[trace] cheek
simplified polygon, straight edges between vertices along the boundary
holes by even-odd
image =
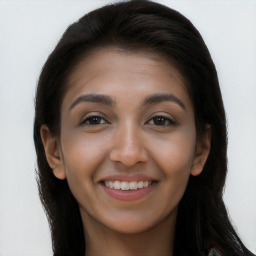
[[[106,148],[107,143],[105,143],[104,137],[93,134],[89,136],[84,134],[85,133],[77,132],[78,133],[72,132],[74,133],[69,133],[63,134],[62,147],[62,151],[64,159],[64,164],[67,175],[68,181],[71,181],[76,175],[80,179],[87,179],[89,178],[93,180],[94,174],[98,167],[106,157],[106,149],[104,148],[104,144]]]
[[[173,175],[185,173],[189,173],[192,166],[195,152],[196,136],[194,130],[181,130],[171,134],[160,140],[154,142],[155,147],[150,147],[154,150],[151,152],[153,156],[154,154],[154,159],[161,168],[166,176]]]
[[[64,161],[64,166],[70,190],[76,199],[79,205],[86,205],[88,211],[93,212],[93,207],[95,199],[95,193],[93,185],[97,176],[97,171],[102,163],[106,157],[106,150],[103,145],[108,145],[101,136],[99,136],[92,134],[89,136],[85,136],[85,134],[80,132],[72,132],[68,133],[62,133],[63,137],[62,142],[62,153]]]
[[[164,184],[163,189],[164,189],[163,193],[169,197],[168,201],[172,202],[173,206],[178,204],[186,188],[188,180],[190,175],[190,171],[193,164],[194,155],[195,149],[195,133],[189,131],[184,133],[180,132],[174,133],[164,140],[158,141],[158,145],[152,153],[154,156],[155,162],[162,173],[163,177],[162,181]]]
[[[163,153],[161,156],[161,163],[163,163],[163,169],[165,170],[166,174],[166,175],[185,172],[189,172],[192,165],[194,153],[194,147],[193,147],[184,141],[180,140],[176,139],[178,140],[172,140],[168,145],[167,142],[164,148],[163,146]]]

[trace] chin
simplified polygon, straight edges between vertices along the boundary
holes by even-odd
[[[170,215],[166,217],[160,216],[157,219],[156,216],[147,216],[150,218],[145,218],[145,214],[144,216],[129,216],[127,215],[119,218],[115,218],[115,220],[107,223],[106,222],[108,228],[120,233],[125,234],[137,234],[149,231],[155,228],[157,228],[163,225],[167,222],[170,216]]]
[[[152,229],[152,225],[147,225],[145,222],[143,225],[135,223],[125,222],[127,223],[120,224],[116,226],[112,227],[112,229],[119,233],[126,234],[137,234],[145,232],[151,229]]]
[[[144,233],[151,230],[154,227],[148,226],[130,226],[126,225],[122,226],[121,225],[119,226],[115,228],[116,227],[111,227],[111,229],[115,232],[120,233],[118,234],[129,235],[134,235]]]

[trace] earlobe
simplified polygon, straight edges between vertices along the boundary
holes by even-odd
[[[53,136],[49,129],[46,125],[42,125],[40,131],[42,141],[44,148],[47,161],[53,172],[56,178],[61,179],[61,180],[66,179],[66,173],[64,168],[63,161],[61,157],[60,150],[57,139],[55,136]]]
[[[203,170],[205,164],[209,155],[211,146],[211,141],[212,133],[211,126],[208,124],[207,123],[205,130],[200,136],[198,139],[196,147],[196,150],[194,158],[192,167],[190,172],[192,176],[198,176]]]

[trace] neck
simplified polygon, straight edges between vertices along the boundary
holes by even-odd
[[[86,244],[86,256],[101,256],[105,255],[118,256],[150,255],[154,255],[173,256],[173,250],[175,228],[176,213],[169,216],[158,225],[140,233],[132,234],[121,233],[114,230],[110,229],[89,216],[85,214],[82,214],[83,223],[86,223],[86,227],[84,224],[84,229]]]

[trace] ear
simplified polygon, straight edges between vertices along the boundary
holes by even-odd
[[[203,168],[207,160],[209,153],[210,153],[211,143],[212,132],[211,127],[209,124],[207,124],[204,131],[202,133],[197,140],[196,146],[196,150],[191,171],[190,170],[191,175],[196,176],[200,174],[203,170]]]
[[[42,125],[40,129],[40,133],[45,152],[46,158],[49,165],[52,169],[54,174],[57,178],[62,180],[66,179],[66,173],[64,167],[63,161],[61,157],[61,151],[60,146],[58,142],[57,137],[53,136],[49,129],[46,125]]]

